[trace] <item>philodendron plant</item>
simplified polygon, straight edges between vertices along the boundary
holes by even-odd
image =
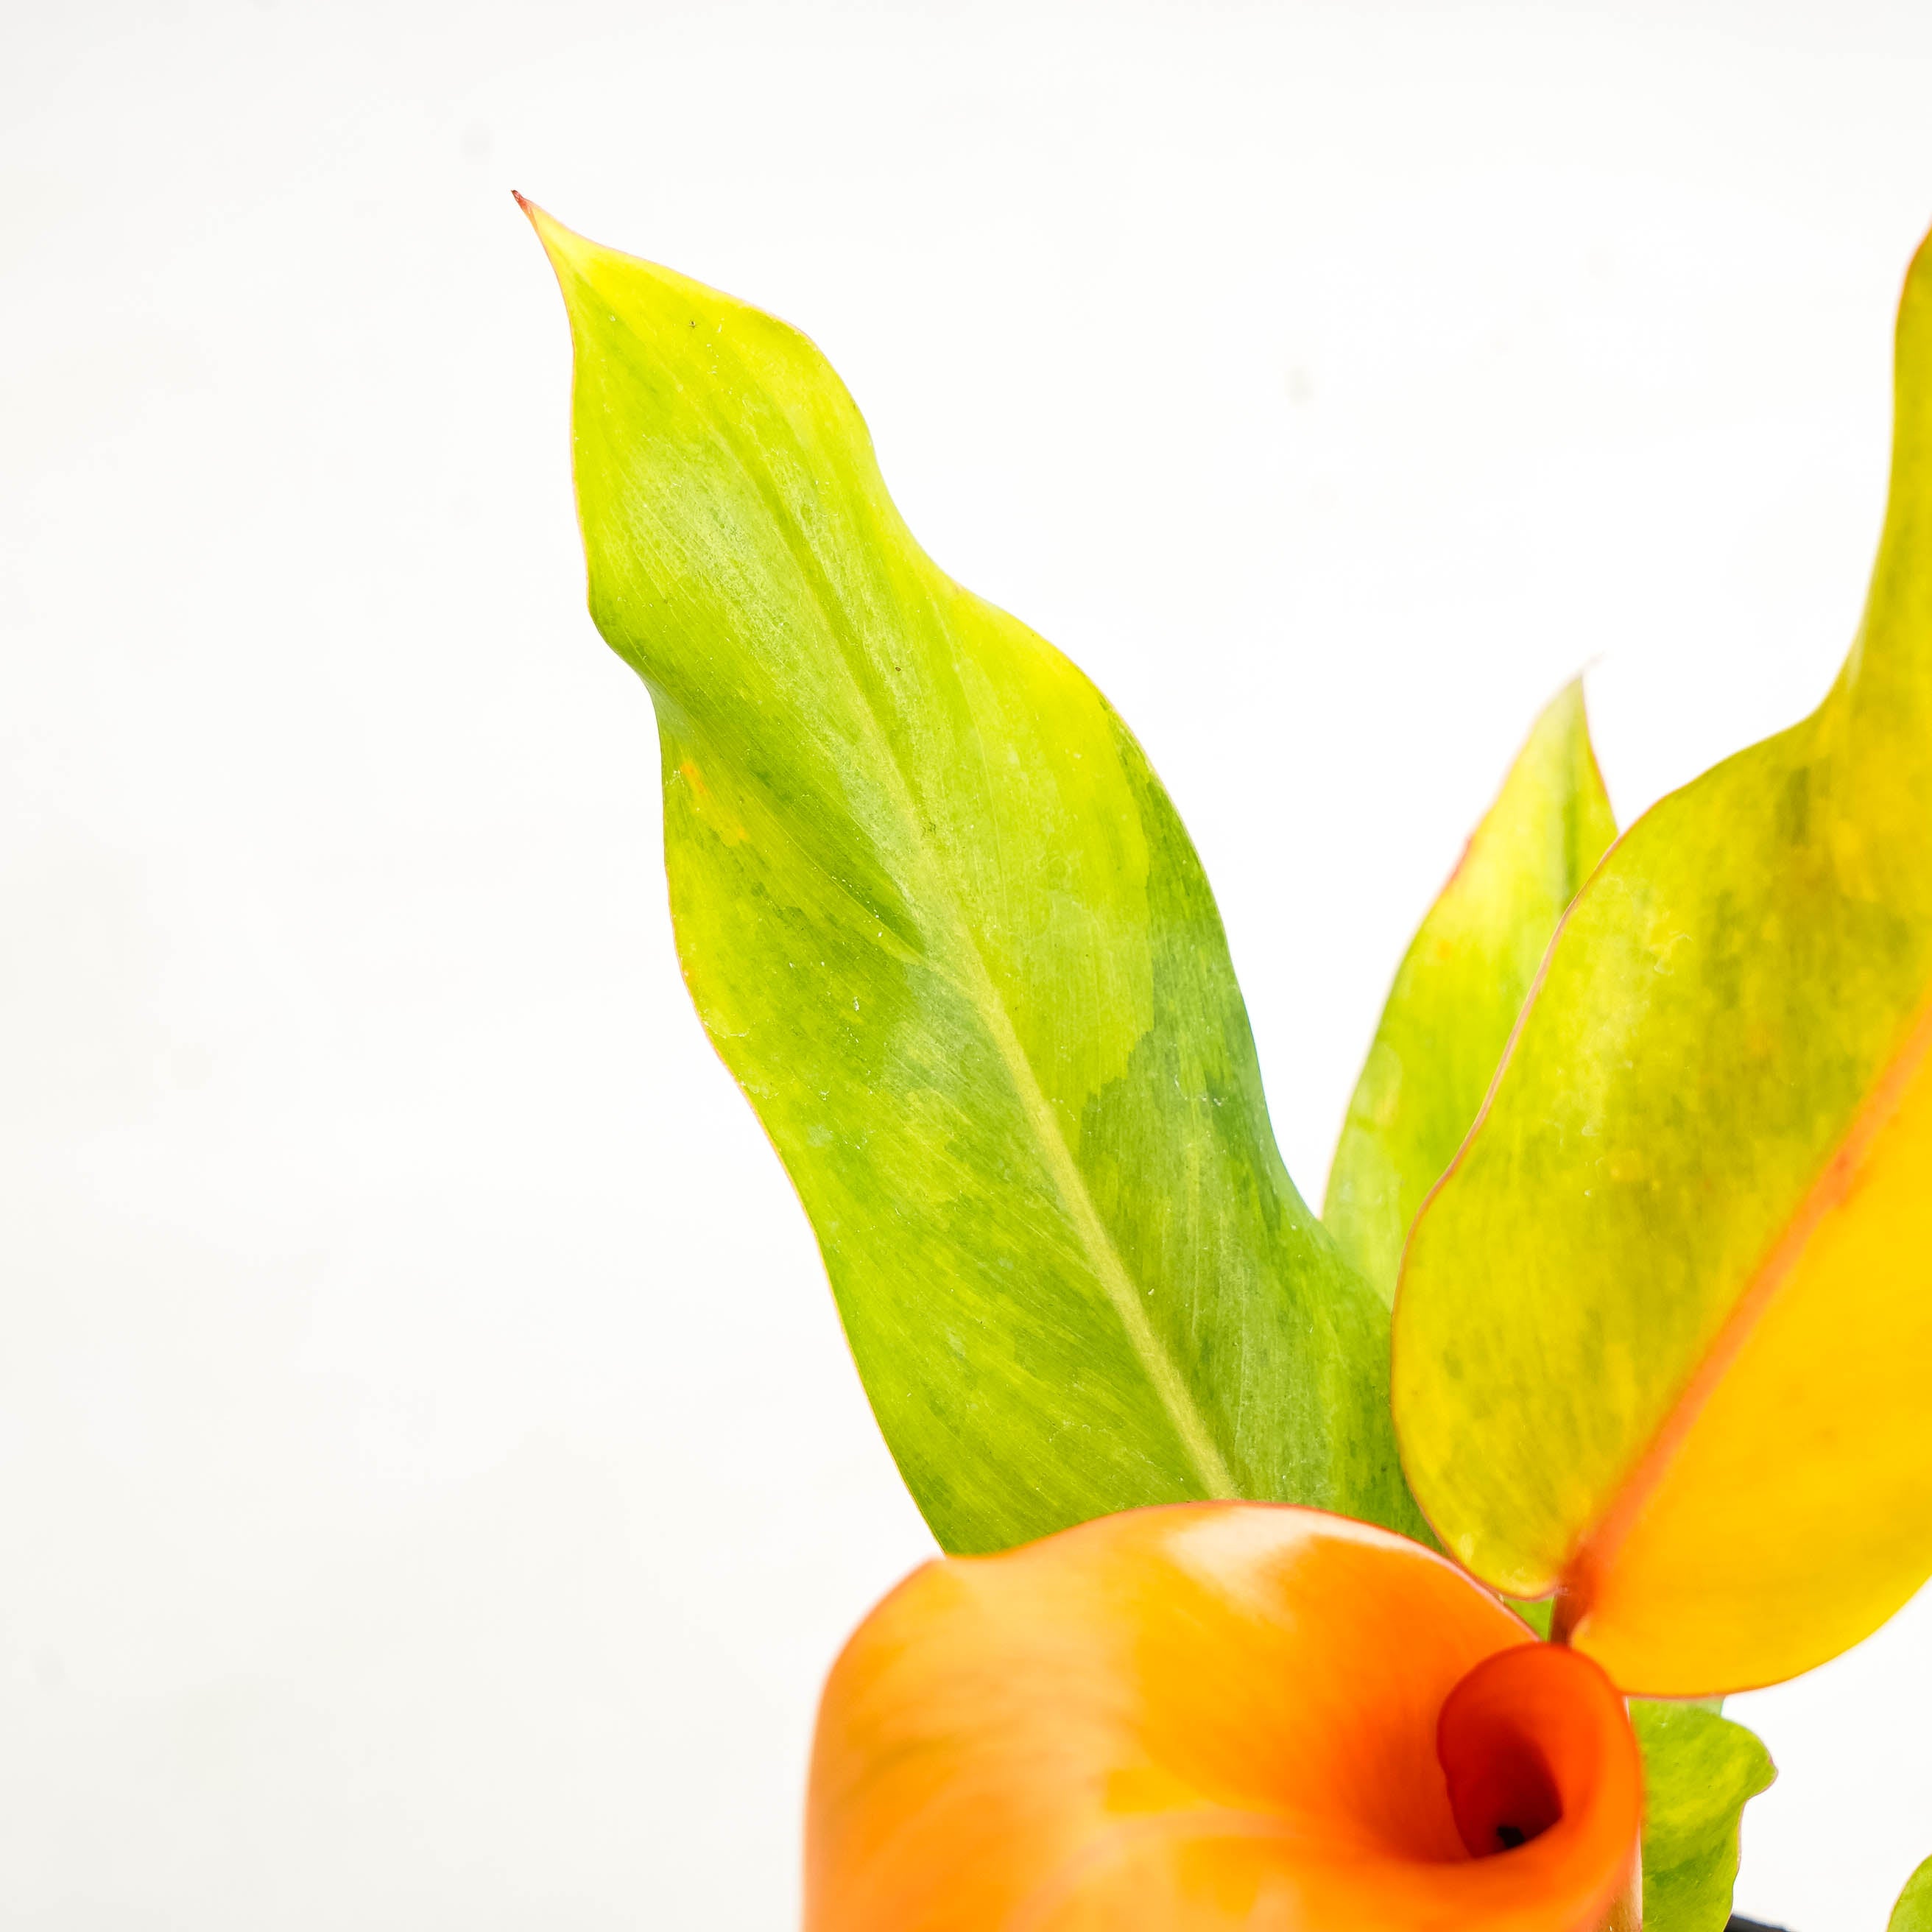
[[[1909,274],[1899,317],[1892,494],[1864,619],[1837,683],[1808,719],[1723,763],[1617,835],[1574,686],[1546,710],[1397,972],[1316,1217],[1282,1166],[1215,902],[1179,818],[1126,724],[1064,656],[940,572],[898,517],[852,399],[802,334],[696,282],[590,243],[528,207],[561,284],[574,340],[574,473],[596,625],[650,687],[660,730],[666,861],[678,946],[702,1022],[768,1130],[813,1222],[854,1358],[896,1461],[947,1557],[916,1571],[860,1624],[825,1688],[807,1802],[805,1919],[812,1932],[1714,1932],[1727,1918],[1742,1808],[1774,1774],[1763,1748],[1714,1701],[1818,1666],[1879,1627],[1932,1570],[1932,243]],[[1901,1932],[1932,1926],[1932,1877],[1921,1871],[1894,1915]]]

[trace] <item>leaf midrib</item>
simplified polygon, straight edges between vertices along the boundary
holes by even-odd
[[[1715,1391],[1801,1261],[1814,1231],[1854,1187],[1874,1148],[1897,1113],[1932,1049],[1932,1000],[1912,1018],[1816,1174],[1750,1275],[1641,1454],[1616,1488],[1609,1506],[1582,1534],[1564,1562],[1556,1594],[1552,1636],[1566,1635],[1588,1616],[1596,1580],[1610,1568]]]

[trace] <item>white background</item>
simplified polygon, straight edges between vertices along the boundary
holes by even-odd
[[[585,619],[566,467],[565,327],[513,185],[593,236],[680,266],[806,326],[848,379],[908,518],[941,563],[1069,649],[1134,722],[1189,819],[1222,897],[1291,1167],[1312,1199],[1394,962],[1540,702],[1585,664],[1610,784],[1624,817],[1820,694],[1854,626],[1882,500],[1892,303],[1932,202],[1932,8],[1912,5],[0,5],[0,1922],[16,1932],[786,1927],[794,1911],[797,1805],[817,1681],[850,1624],[928,1544],[869,1422],[796,1204],[682,994],[663,909],[650,707]],[[1784,1766],[1750,1816],[1741,1905],[1810,1932],[1873,1928],[1932,1838],[1932,1607],[1808,1682],[1739,1702]]]

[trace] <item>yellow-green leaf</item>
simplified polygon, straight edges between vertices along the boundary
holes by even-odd
[[[1896,424],[1889,506],[1862,627],[1832,692],[1804,722],[1735,757],[1658,806],[1622,838],[1570,908],[1480,1124],[1412,1232],[1394,1313],[1394,1400],[1411,1484],[1446,1546],[1486,1581],[1519,1596],[1558,1593],[1557,1624],[1631,1692],[1690,1696],[1781,1680],[1840,1652],[1880,1624],[1932,1570],[1932,247],[1909,274],[1898,325]]]
[[[1775,1781],[1777,1770],[1761,1741],[1747,1728],[1699,1705],[1636,1700],[1630,1705],[1630,1717],[1643,1755],[1645,1795],[1642,1866],[1643,1932],[1723,1932],[1729,1919],[1738,1858],[1742,1808]]]
[[[1545,710],[1401,963],[1352,1101],[1330,1174],[1322,1216],[1346,1256],[1385,1299],[1392,1302],[1404,1243],[1415,1214],[1473,1124],[1558,919],[1616,835],[1615,820],[1589,740],[1581,682],[1568,686]]]
[[[1037,636],[953,584],[924,555],[894,510],[852,400],[813,345],[787,326],[683,278],[591,244],[536,214],[574,332],[575,472],[596,622],[650,688],[661,734],[667,869],[686,978],[712,1040],[758,1112],[810,1214],[865,1386],[902,1471],[941,1543],[952,1551],[990,1551],[1130,1504],[1221,1496],[1292,1499],[1412,1527],[1387,1411],[1386,1313],[1296,1195],[1271,1138],[1250,1034],[1213,899],[1184,829],[1138,744],[1089,681]]]
[[[1932,1858],[1927,1858],[1913,1871],[1895,1904],[1888,1922],[1888,1932],[1932,1932]]]

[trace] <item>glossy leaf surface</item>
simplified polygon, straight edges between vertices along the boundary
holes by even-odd
[[[1895,1904],[1889,1918],[1888,1932],[1932,1932],[1932,1858],[1928,1858],[1914,1870]]]
[[[1574,682],[1546,707],[1402,962],[1352,1099],[1331,1169],[1322,1214],[1344,1254],[1385,1299],[1392,1302],[1404,1243],[1416,1214],[1474,1120],[1560,916],[1616,835],[1614,818],[1590,742],[1581,685]]]
[[[1741,1819],[1744,1804],[1768,1788],[1778,1774],[1767,1750],[1750,1730],[1705,1708],[1638,1700],[1630,1705],[1631,1720],[1643,1755],[1646,1810],[1642,1834],[1642,1922],[1645,1932],[1723,1932],[1729,1920],[1738,1860]]]
[[[1634,1881],[1641,1798],[1639,1755],[1620,1698],[1599,1670],[1575,1652],[1526,1641],[1520,1623],[1442,1557],[1388,1533],[1312,1511],[1248,1504],[1196,1504],[1128,1513],[997,1557],[937,1562],[914,1574],[861,1626],[827,1680],[814,1748],[807,1813],[806,1932],[1294,1932],[1353,1927],[1403,1932],[1595,1932]]]
[[[1411,1483],[1446,1545],[1483,1578],[1516,1596],[1559,1592],[1557,1623],[1631,1692],[1693,1696],[1784,1679],[1857,1642],[1904,1601],[1932,1568],[1932,256],[1921,250],[1900,308],[1891,500],[1862,626],[1838,682],[1816,714],[1662,801],[1623,838],[1569,912],[1480,1123],[1412,1232],[1395,1312],[1394,1402]]]
[[[1042,640],[950,580],[920,550],[890,502],[856,408],[813,345],[787,326],[682,278],[596,246],[532,214],[562,285],[575,340],[574,460],[595,621],[651,689],[662,739],[667,871],[684,974],[710,1038],[757,1109],[811,1216],[864,1383],[901,1470],[944,1546],[993,1550],[1125,1505],[1220,1494],[1288,1498],[1410,1524],[1387,1410],[1386,1314],[1294,1192],[1271,1137],[1250,1030],[1214,902],[1186,834],[1138,744],[1090,682]]]

